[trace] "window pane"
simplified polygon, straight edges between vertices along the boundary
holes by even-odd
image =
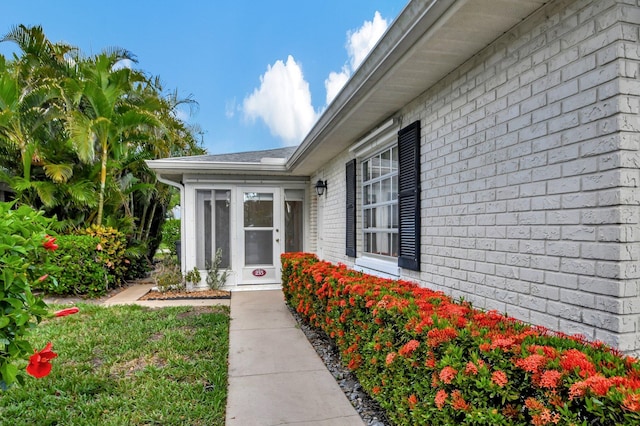
[[[393,224],[393,219],[394,219],[393,215],[393,211],[395,210],[394,206],[387,206],[386,209],[386,222],[385,224],[386,228],[391,229],[394,227]]]
[[[367,252],[372,252],[371,243],[371,233],[365,233],[364,236],[364,251]]]
[[[245,230],[245,265],[272,265],[273,261],[273,255],[272,230]]]
[[[399,256],[398,255],[398,245],[399,247],[398,240],[398,235],[397,233],[393,233],[392,235],[391,233],[392,239],[392,250],[391,255],[395,257]]]
[[[398,196],[398,177],[399,176],[395,175],[392,178],[391,200],[397,200]]]
[[[244,193],[244,227],[273,227],[273,194],[269,193]]]
[[[381,201],[382,201],[381,192],[381,187],[380,182],[375,182],[372,186],[372,190],[373,194],[372,197],[372,203],[377,203]]]
[[[380,156],[376,156],[371,159],[371,179],[379,178],[380,174]]]
[[[390,173],[391,171],[391,153],[390,151],[386,151],[381,154],[381,175],[386,175]]]
[[[392,226],[390,226],[394,229],[397,229],[398,227],[398,210],[397,205],[393,205],[389,207],[391,208],[392,221]]]
[[[397,147],[393,147],[392,150],[392,170],[393,172],[397,172],[398,170],[398,151]]]
[[[370,162],[368,161],[366,161],[362,163],[362,169],[363,181],[367,182],[370,178],[369,167]]]
[[[381,190],[382,194],[381,199],[383,201],[388,201],[392,200],[392,184],[391,179],[384,179],[381,183]]]
[[[381,255],[389,255],[389,241],[387,233],[376,233],[375,236],[375,242],[374,253]]]

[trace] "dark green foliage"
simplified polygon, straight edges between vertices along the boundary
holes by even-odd
[[[100,241],[98,237],[87,235],[68,235],[58,237],[57,242],[60,248],[51,254],[57,264],[61,269],[55,278],[48,278],[37,286],[48,294],[67,295],[86,295],[90,297],[100,296],[106,294],[108,282],[115,280],[110,275],[111,271],[100,258],[100,254],[96,249]]]
[[[20,382],[24,381],[23,372],[17,368],[18,362],[24,360],[33,353],[33,349],[26,337],[31,329],[47,315],[47,307],[43,300],[32,295],[31,286],[57,271],[52,255],[56,249],[55,238],[48,236],[47,232],[51,227],[52,221],[27,206],[22,206],[14,210],[12,203],[0,203],[0,392],[16,381]]]
[[[176,243],[180,238],[180,229],[181,223],[180,219],[169,219],[164,222],[162,229],[162,244],[166,246],[170,251],[171,256],[177,256],[176,247]]]

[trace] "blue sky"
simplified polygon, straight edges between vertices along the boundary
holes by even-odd
[[[27,0],[6,2],[0,15],[0,34],[5,35],[14,24],[41,25],[49,39],[55,42],[65,42],[78,47],[86,54],[98,53],[105,47],[116,46],[131,50],[140,61],[134,66],[160,78],[168,91],[176,89],[183,98],[190,95],[199,103],[199,108],[187,121],[199,124],[204,132],[204,145],[211,154],[266,149],[298,144],[327,104],[327,92],[334,95],[406,4],[408,0],[327,0],[315,1],[285,0],[183,1],[115,0],[106,3],[69,0]],[[8,56],[15,50],[7,43],[0,43],[0,54]]]

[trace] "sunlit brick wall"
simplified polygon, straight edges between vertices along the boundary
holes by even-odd
[[[418,276],[423,284],[472,301],[477,307],[502,311],[525,321],[603,341],[627,351],[640,350],[639,243],[639,163],[640,113],[639,36],[640,8],[636,2],[598,1],[553,1],[446,78],[402,111],[402,121],[406,124],[420,118],[422,125],[422,272]]]

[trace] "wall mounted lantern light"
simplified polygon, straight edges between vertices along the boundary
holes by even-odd
[[[327,188],[327,181],[318,180],[315,185],[315,188],[318,196],[322,196]]]

